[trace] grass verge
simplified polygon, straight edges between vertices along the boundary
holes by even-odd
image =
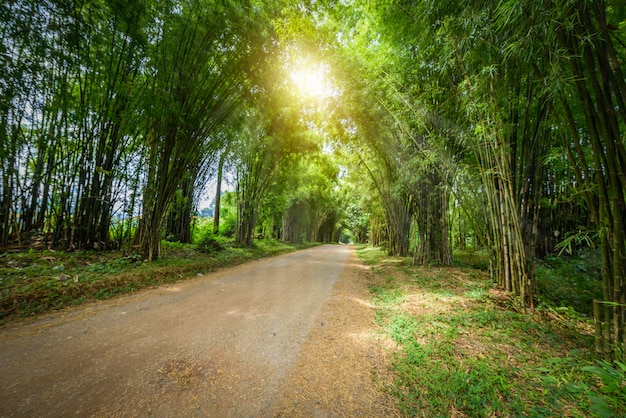
[[[225,244],[220,251],[198,251],[195,246],[164,242],[162,258],[152,263],[143,262],[141,256],[117,251],[105,252],[63,252],[55,251],[10,253],[0,253],[0,325],[13,318],[37,315],[49,311],[135,291],[146,287],[175,282],[221,268],[237,265],[260,258],[281,254],[308,247],[315,244],[295,245],[281,242],[260,240],[247,249]]]
[[[536,417],[560,416],[575,417],[617,417],[626,415],[626,369],[596,362],[592,353],[591,324],[579,316],[568,318],[545,311],[527,311],[508,295],[493,289],[486,272],[466,267],[437,268],[411,267],[409,260],[388,257],[376,249],[362,247],[357,253],[376,272],[377,282],[370,289],[376,309],[376,317],[392,347],[391,366],[395,376],[394,383],[385,388],[396,397],[403,413],[408,416],[455,417],[525,416]]]

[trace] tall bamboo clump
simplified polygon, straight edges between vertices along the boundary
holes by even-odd
[[[491,274],[498,285],[507,291],[518,294],[526,306],[534,308],[534,281],[529,268],[528,258],[518,212],[511,174],[510,160],[507,154],[508,147],[504,145],[505,139],[493,125],[491,129],[487,128],[479,130],[474,148],[478,165],[478,171],[481,178],[483,187],[482,192],[485,219],[492,251],[491,264]]]
[[[625,232],[626,214],[626,150],[624,146],[624,125],[626,121],[626,81],[621,69],[623,50],[616,51],[613,41],[618,35],[613,33],[612,22],[606,19],[616,19],[618,26],[626,17],[616,12],[607,18],[607,8],[604,0],[581,5],[572,3],[565,11],[567,20],[573,24],[568,30],[562,29],[557,32],[557,40],[569,53],[569,62],[577,94],[576,100],[563,99],[562,103],[572,132],[576,132],[574,140],[567,143],[569,153],[574,155],[577,162],[574,166],[580,173],[582,169],[594,178],[596,187],[587,200],[592,206],[591,212],[596,224],[602,253],[603,267],[603,301],[595,301],[594,314],[597,325],[596,348],[598,355],[607,358],[623,358],[626,345],[626,290],[624,279],[626,272],[626,236]],[[586,158],[577,144],[581,142],[591,148],[591,157]],[[582,109],[578,116],[572,109]],[[617,39],[618,45],[623,45],[623,39]]]
[[[546,148],[539,146],[542,137],[544,118],[542,107],[533,102],[535,90],[531,77],[526,77],[518,66],[504,63],[498,36],[490,26],[482,26],[483,12],[479,10],[468,16],[477,21],[477,30],[480,35],[472,34],[477,43],[467,47],[457,59],[456,69],[463,74],[463,81],[457,85],[461,108],[468,126],[466,163],[476,171],[481,183],[479,191],[481,196],[488,243],[491,253],[491,272],[493,280],[502,288],[519,296],[525,306],[531,308],[535,307],[534,247],[537,241],[537,213],[540,194],[541,168],[540,160]],[[477,49],[484,51],[478,54]]]
[[[562,144],[579,188],[583,191],[591,223],[588,228],[595,230],[601,248],[603,264],[603,300],[594,302],[594,313],[596,324],[596,349],[599,356],[607,358],[623,358],[626,341],[625,325],[626,321],[626,292],[624,278],[626,271],[626,238],[624,225],[626,221],[626,151],[624,145],[624,128],[626,121],[626,80],[621,69],[624,53],[623,33],[617,29],[626,21],[626,10],[622,7],[608,6],[604,0],[589,2],[543,0],[519,0],[499,4],[497,14],[500,28],[507,40],[508,60],[514,57],[532,68],[537,80],[545,86],[543,98],[549,99],[553,132],[560,132]],[[536,65],[539,56],[548,64],[541,68]]]

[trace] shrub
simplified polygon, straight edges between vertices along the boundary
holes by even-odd
[[[198,250],[205,253],[213,253],[222,251],[226,248],[222,244],[211,232],[208,231],[203,234],[195,245]]]
[[[600,251],[592,250],[581,251],[579,255],[573,256],[547,257],[545,261],[539,263],[536,270],[537,288],[543,302],[558,306],[566,307],[570,306],[578,312],[591,316],[593,299],[602,299],[602,282],[601,273],[602,265]]]

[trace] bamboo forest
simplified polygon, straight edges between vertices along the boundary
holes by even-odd
[[[1,280],[3,315],[11,316],[22,302],[13,289],[10,258],[19,253],[114,255],[145,265],[159,263],[174,246],[213,255],[228,247],[243,249],[261,245],[335,243],[376,247],[412,266],[456,266],[469,255],[481,256],[492,286],[510,296],[528,313],[544,306],[549,291],[539,278],[545,265],[583,259],[598,261],[598,272],[581,307],[564,302],[590,323],[589,351],[612,371],[626,375],[626,81],[621,65],[626,59],[626,2],[614,0],[282,0],[7,0],[0,5],[0,259],[9,266]],[[582,293],[570,282],[555,287]]]

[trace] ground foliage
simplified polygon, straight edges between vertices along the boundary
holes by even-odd
[[[582,317],[568,315],[567,311],[550,308],[528,310],[507,293],[493,288],[486,272],[466,267],[438,268],[410,267],[410,260],[388,257],[377,249],[361,248],[358,253],[377,275],[377,283],[370,288],[376,308],[376,320],[384,329],[384,333],[394,344],[391,368],[396,376],[394,383],[384,388],[396,397],[404,413],[410,416],[623,416],[626,411],[626,374],[623,365],[616,363],[616,367],[604,362],[596,362],[592,350],[592,324]]]
[[[602,300],[602,263],[600,251],[596,250],[585,250],[574,256],[549,256],[537,264],[537,286],[540,299],[547,304],[557,306],[563,309],[570,309],[588,316],[592,317],[592,303],[594,299]]]

